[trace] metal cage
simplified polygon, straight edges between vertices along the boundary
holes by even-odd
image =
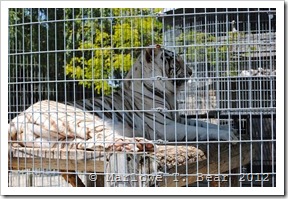
[[[47,99],[62,102],[69,102],[101,96],[94,87],[79,83],[81,79],[67,75],[67,66],[74,57],[86,57],[95,53],[93,47],[87,48],[85,52],[80,50],[87,41],[95,39],[96,34],[107,34],[107,38],[118,39],[120,43],[116,46],[110,46],[111,55],[117,52],[123,56],[130,53],[132,62],[135,61],[137,50],[145,48],[145,38],[152,45],[160,41],[163,48],[173,51],[182,57],[186,66],[193,71],[185,86],[178,90],[175,102],[177,106],[176,114],[186,121],[191,120],[204,121],[219,125],[225,124],[237,130],[240,140],[236,148],[240,150],[238,160],[245,156],[240,149],[247,143],[249,157],[245,164],[239,163],[237,168],[224,173],[219,169],[207,175],[217,175],[228,176],[227,186],[249,186],[276,187],[276,46],[276,9],[272,8],[216,8],[175,8],[158,10],[151,9],[125,10],[119,9],[117,15],[110,9],[44,9],[16,8],[10,9],[9,28],[8,123],[15,117],[36,102]],[[177,148],[178,142],[167,143],[165,150],[160,158],[155,154],[147,159],[130,154],[115,155],[109,160],[101,160],[104,165],[109,163],[110,167],[103,169],[103,165],[99,167],[92,150],[89,154],[72,152],[66,155],[67,160],[59,160],[54,166],[49,161],[59,153],[55,150],[52,155],[45,159],[44,155],[33,156],[33,148],[26,151],[10,148],[9,173],[9,186],[72,186],[59,175],[62,173],[79,175],[86,186],[214,186],[210,179],[189,183],[191,178],[200,173],[201,163],[194,163],[196,173],[190,173],[191,164],[187,150],[191,144],[201,148],[197,142],[187,142],[184,148]],[[220,142],[214,149],[208,142],[203,149],[207,154],[197,152],[196,162],[203,159],[209,163],[209,154],[214,151],[220,157]],[[143,32],[147,26],[151,34],[149,37],[137,31],[141,39],[136,47],[129,39],[137,36],[133,30],[135,24],[138,19]],[[122,83],[124,72],[109,77],[112,90]],[[125,176],[130,183],[113,181],[117,172]],[[149,179],[159,175],[165,177],[161,183],[150,183]],[[118,25],[122,33],[127,30],[128,38],[122,35],[115,36],[114,28]],[[81,157],[87,161],[81,170],[77,171],[77,166]],[[229,143],[229,155],[227,166],[231,168],[231,143]],[[152,24],[144,26],[143,22],[147,17]],[[172,181],[176,176],[182,179],[181,183]],[[168,159],[174,162],[174,166],[167,163]],[[161,173],[153,174],[148,168]],[[220,183],[216,182],[216,186],[225,186]],[[77,165],[70,167],[67,162]],[[182,167],[176,167],[183,161]],[[236,185],[233,181],[233,176],[237,181]],[[120,21],[128,19],[128,23]],[[102,25],[98,28],[96,22]],[[45,151],[46,156],[50,150]],[[68,159],[73,156],[73,161]],[[81,45],[77,41],[83,41]],[[102,180],[108,177],[108,181]]]

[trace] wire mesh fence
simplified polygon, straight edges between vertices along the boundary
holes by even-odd
[[[201,9],[197,8],[157,9],[104,9],[17,8],[9,10],[9,74],[8,91],[9,153],[9,186],[183,186],[247,186],[276,187],[276,182],[276,21],[276,9],[270,8]]]

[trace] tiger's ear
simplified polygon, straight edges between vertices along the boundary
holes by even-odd
[[[161,50],[160,51],[161,47],[158,43],[153,50],[152,48],[147,48],[145,54],[145,58],[147,63],[151,63],[152,59],[153,61],[152,56],[153,52],[152,51],[154,50],[154,57],[156,57]]]

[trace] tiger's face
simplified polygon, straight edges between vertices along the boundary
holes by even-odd
[[[146,62],[147,65],[151,65],[152,71],[154,71],[154,76],[157,75],[163,78],[163,79],[167,78],[172,81],[171,82],[173,85],[175,81],[178,87],[179,86],[188,78],[192,75],[192,70],[184,65],[184,62],[181,56],[174,53],[174,52],[164,49],[162,49],[160,45],[156,45],[156,49],[147,49],[145,54]],[[152,76],[153,78],[153,73]]]
[[[147,48],[144,52],[144,54],[140,55],[128,74],[125,78],[132,79],[142,78],[145,83],[145,85],[150,86],[153,84],[151,80],[158,80],[156,87],[159,89],[164,86],[163,82],[165,81],[165,90],[172,90],[175,82],[177,87],[183,84],[192,74],[192,70],[184,65],[183,59],[178,55],[171,51],[164,49],[162,49],[160,45],[156,45],[156,47],[152,49],[153,48]],[[129,81],[127,85],[130,85]]]

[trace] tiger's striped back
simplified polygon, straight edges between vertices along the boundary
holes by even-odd
[[[185,68],[182,58],[169,51],[165,50],[157,46],[154,50],[149,48],[142,52],[122,83],[122,88],[118,91],[108,96],[96,98],[86,99],[66,104],[46,100],[35,103],[30,107],[11,121],[8,128],[9,140],[13,144],[18,144],[29,147],[57,147],[57,146],[81,149],[89,149],[102,148],[109,149],[114,148],[118,151],[126,150],[130,151],[145,150],[153,150],[154,146],[150,141],[161,139],[165,141],[206,140],[208,135],[210,139],[235,140],[239,140],[232,128],[224,126],[220,126],[196,120],[186,120],[184,121],[177,117],[176,96],[177,89],[181,87],[186,78],[191,74],[191,69]]]
[[[133,136],[143,136],[148,139],[166,139],[162,132],[166,131],[163,128],[159,129],[154,128],[158,125],[164,126],[165,119],[175,120],[175,113],[164,110],[175,110],[176,106],[176,99],[174,94],[179,86],[185,81],[185,78],[191,76],[191,71],[189,68],[185,68],[182,58],[170,51],[163,49],[159,46],[154,49],[148,48],[142,52],[126,76],[122,83],[122,88],[108,96],[81,100],[69,104],[93,113],[99,117],[112,119],[116,123],[120,123],[133,129]]]

